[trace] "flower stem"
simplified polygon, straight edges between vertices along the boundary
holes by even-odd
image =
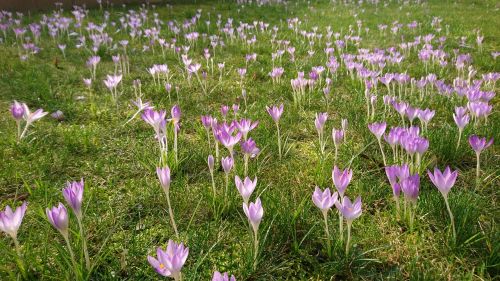
[[[22,256],[19,242],[18,242],[17,238],[13,238],[17,255],[17,263],[22,275],[24,280],[28,280],[28,278],[26,270]]]
[[[87,240],[84,231],[83,225],[81,221],[81,218],[77,217],[77,221],[79,226],[81,239],[82,239],[82,245],[85,258],[86,266],[87,271],[90,271],[90,260],[87,245]]]
[[[331,257],[331,246],[330,235],[328,226],[327,211],[324,211],[323,213],[325,228],[326,237],[327,245],[327,253],[328,257]]]
[[[352,222],[349,222],[348,220],[347,225],[347,235],[346,252],[346,257],[349,253],[351,237],[351,228]]]
[[[280,130],[278,122],[276,122],[277,132],[278,138],[278,142],[279,156],[280,161],[282,157],[281,142]]]
[[[174,215],[171,206],[169,193],[169,189],[168,188],[165,192],[167,198],[167,202],[169,211],[169,214],[172,225],[173,228],[177,238],[179,238],[179,236],[176,224],[174,219]]]
[[[478,152],[476,152],[476,158],[477,162],[476,167],[476,182],[479,183],[480,169],[480,153]]]
[[[386,159],[384,151],[382,145],[381,140],[382,139],[378,138],[378,142],[381,153],[383,157],[383,160],[384,166],[387,166],[386,161]]]
[[[67,248],[71,258],[72,264],[73,264],[75,277],[76,277],[80,274],[78,274],[77,265],[75,258],[74,253],[71,247],[69,240],[68,234],[66,233],[67,234],[63,234],[64,239],[66,243]]]
[[[454,217],[449,206],[448,198],[446,197],[444,197],[447,210],[449,214],[452,227],[453,235],[454,239],[456,239],[456,230],[454,221]]]
[[[256,270],[257,265],[258,249],[259,243],[258,238],[258,234],[255,230],[254,237],[254,254],[253,269]]]
[[[339,228],[340,236],[340,240],[343,241],[343,216],[339,211]]]

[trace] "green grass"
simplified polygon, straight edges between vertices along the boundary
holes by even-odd
[[[429,125],[430,148],[425,157],[428,168],[449,166],[459,170],[459,178],[449,197],[457,228],[457,240],[453,244],[444,199],[424,174],[414,230],[410,232],[406,223],[396,219],[391,190],[386,178],[379,149],[367,127],[365,103],[359,83],[351,80],[342,66],[333,84],[326,132],[329,137],[332,127],[339,128],[342,117],[349,120],[347,140],[339,149],[339,165],[353,168],[354,177],[347,191],[349,198],[363,197],[363,215],[353,223],[351,255],[345,257],[343,244],[338,239],[338,216],[330,213],[333,253],[331,260],[326,255],[321,212],[312,204],[311,195],[315,186],[332,187],[333,144],[329,138],[326,161],[320,161],[313,114],[327,110],[318,92],[302,110],[293,107],[289,80],[296,77],[295,67],[285,54],[280,65],[285,68],[282,85],[273,85],[267,74],[272,69],[270,35],[257,34],[257,44],[250,48],[225,39],[226,47],[216,53],[214,63],[225,61],[229,74],[212,94],[204,97],[195,79],[190,86],[178,72],[179,60],[170,51],[165,59],[156,45],[155,54],[141,52],[143,42],[134,42],[129,50],[131,73],[125,76],[118,109],[112,104],[102,79],[114,69],[111,56],[118,52],[103,48],[91,96],[81,80],[90,75],[85,63],[90,54],[74,47],[74,42],[63,38],[68,46],[65,59],[46,32],[42,35],[41,52],[22,63],[18,58],[13,33],[0,48],[0,205],[18,205],[25,199],[30,205],[18,234],[25,260],[34,279],[49,280],[71,279],[70,265],[61,237],[46,220],[45,208],[64,200],[60,191],[67,181],[85,178],[84,218],[92,260],[96,266],[88,280],[154,280],[160,278],[145,259],[175,236],[169,222],[166,200],[155,176],[158,152],[152,129],[139,118],[122,127],[134,110],[127,102],[133,98],[132,80],[141,79],[146,100],[151,100],[156,108],[168,109],[177,101],[183,111],[179,144],[181,162],[173,170],[171,197],[181,239],[191,250],[183,272],[184,280],[209,280],[214,270],[231,272],[239,280],[471,280],[498,279],[500,272],[500,241],[498,223],[499,149],[495,144],[481,155],[482,183],[475,187],[475,155],[466,142],[469,134],[499,138],[498,96],[492,100],[494,109],[487,125],[466,127],[459,150],[455,149],[457,130],[452,118],[453,108],[465,102],[435,95],[427,100],[408,99],[412,105],[436,109],[436,115]],[[222,14],[223,24],[229,16],[235,23],[261,20],[279,27],[278,38],[288,40],[296,47],[297,69],[308,73],[312,66],[324,65],[324,42],[315,45],[316,53],[313,58],[306,57],[307,48],[287,27],[285,19],[295,17],[302,19],[302,28],[309,31],[316,25],[323,34],[330,25],[334,32],[345,31],[359,19],[371,32],[362,34],[361,48],[386,48],[401,43],[401,34],[409,41],[416,36],[434,32],[429,25],[433,17],[442,17],[443,32],[449,26],[445,51],[452,53],[453,48],[471,54],[477,73],[500,72],[500,64],[489,53],[500,50],[499,7],[495,1],[436,1],[415,5],[339,5],[325,1],[291,2],[286,6],[238,6],[229,1],[192,3],[176,1],[171,9],[159,4],[155,10],[163,21],[174,19],[180,22],[195,15],[197,9],[203,10],[199,32],[206,32],[207,11],[211,13],[212,32],[217,14]],[[263,152],[250,163],[249,175],[258,177],[258,184],[252,200],[260,194],[265,212],[260,228],[261,250],[257,270],[252,269],[252,238],[234,182],[230,180],[229,208],[219,217],[213,215],[210,176],[206,162],[209,152],[199,118],[203,114],[219,115],[220,105],[239,103],[241,115],[261,122],[251,134]],[[7,109],[14,99],[51,112],[62,109],[66,119],[59,123],[48,116],[37,122],[26,139],[16,143],[15,124]],[[163,88],[154,87],[146,68],[156,63],[167,63],[174,74],[173,85],[179,87],[179,102],[174,92],[171,103]],[[285,111],[280,123],[283,139],[288,138],[289,152],[279,162],[275,127],[265,110],[265,105],[285,103]],[[3,234],[0,240],[0,280],[7,280],[16,275],[15,253],[11,239]],[[423,25],[413,33],[406,29],[398,36],[380,35],[376,25],[396,21],[406,24],[415,20]],[[244,86],[248,93],[248,109],[245,115],[236,69],[245,65],[244,55],[258,53],[257,61],[249,66]],[[401,67],[388,67],[388,72],[404,71],[416,78],[426,74],[414,51]],[[475,42],[475,29],[480,29],[485,38],[483,51],[459,47],[459,37],[466,36],[469,43]],[[190,57],[204,65],[203,50],[209,43],[198,43],[190,51]],[[71,237],[77,254],[80,250],[76,219],[70,217]],[[437,76],[450,84],[457,74],[454,67],[448,66]],[[102,22],[102,12],[92,9],[87,20]],[[128,10],[116,7],[111,10],[111,19],[115,21]],[[220,168],[216,173],[217,188],[223,189],[225,176]],[[110,34],[116,42],[127,37],[111,28]],[[387,118],[389,126],[400,125],[399,115]],[[378,113],[382,112],[382,98],[386,88],[380,87]],[[160,36],[171,39],[172,35],[165,27]],[[238,175],[242,175],[243,161],[238,157]],[[41,20],[41,13],[34,13],[30,20]],[[208,79],[213,87],[217,77]],[[59,59],[60,70],[52,62]],[[354,45],[348,51],[355,54]]]

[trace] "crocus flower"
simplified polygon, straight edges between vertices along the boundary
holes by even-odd
[[[266,109],[268,113],[271,117],[275,123],[278,123],[280,119],[283,112],[283,109],[284,107],[282,103],[278,108],[278,106],[274,106],[270,107],[266,106]]]
[[[170,185],[171,181],[171,175],[169,167],[163,167],[165,168],[157,167],[156,172],[161,185],[165,193],[167,193],[169,190]]]
[[[226,174],[229,174],[234,164],[234,159],[232,157],[228,156],[229,157],[223,157],[221,160],[221,164],[223,169]]]
[[[61,203],[59,203],[57,207],[53,207],[52,209],[47,208],[46,210],[46,214],[50,223],[52,224],[54,228],[56,228],[67,240],[68,232],[69,218],[66,207]]]
[[[406,200],[410,202],[415,204],[417,200],[419,194],[420,178],[418,174],[417,174],[409,176],[401,181],[401,189],[403,192]]]
[[[383,157],[384,166],[386,166],[386,159],[384,151],[382,145],[381,141],[382,135],[384,135],[386,128],[386,123],[384,122],[380,122],[382,123],[373,123],[368,125],[369,130],[374,134],[378,142],[381,153]]]
[[[337,201],[338,197],[338,193],[336,192],[332,194],[329,188],[327,188],[323,191],[316,186],[315,190],[312,196],[312,199],[315,205],[324,213],[328,212],[328,211]]]
[[[334,203],[337,208],[342,214],[348,223],[352,222],[362,214],[362,208],[361,197],[358,196],[354,202],[350,202],[352,201],[346,196],[344,196],[341,203],[339,200]]]
[[[181,116],[181,111],[179,106],[178,105],[174,105],[171,109],[171,119],[174,125],[177,125],[179,123]]]
[[[215,163],[214,157],[211,155],[209,155],[207,159],[208,166],[211,173],[213,173],[214,169]]]
[[[64,120],[64,115],[62,111],[60,110],[58,110],[54,112],[50,116],[58,121],[60,121]]]
[[[189,252],[189,248],[184,247],[183,243],[178,244],[171,240],[169,240],[166,250],[164,252],[159,246],[157,249],[157,258],[151,257],[153,256],[148,256],[148,261],[159,274],[166,277],[171,277],[177,281],[181,279],[181,270],[183,266],[187,259]]]
[[[242,119],[238,122],[235,122],[236,126],[241,133],[243,134],[243,137],[246,141],[248,133],[249,132],[255,128],[258,124],[258,120],[257,122],[253,122],[249,119]]]
[[[7,205],[4,211],[0,212],[0,230],[4,232],[10,236],[17,241],[17,236],[18,230],[21,224],[27,208],[27,204],[25,201],[19,208],[18,206],[14,212],[13,212],[10,206]]]
[[[337,189],[340,196],[343,197],[346,189],[352,178],[352,173],[353,173],[351,169],[346,169],[342,171],[336,166],[334,166],[334,168],[332,172],[332,179],[334,184]]]
[[[256,145],[255,141],[251,138],[247,139],[249,140],[243,141],[241,143],[241,148],[244,154],[249,156],[254,157],[260,152],[260,150]]]
[[[81,219],[82,215],[81,206],[82,206],[84,187],[84,182],[83,177],[80,181],[68,182],[62,192],[66,202],[70,206],[77,218]]]
[[[450,190],[454,185],[458,174],[458,171],[451,172],[450,168],[446,167],[445,171],[441,172],[436,166],[433,174],[428,170],[428,175],[432,182],[436,186],[443,196],[450,218],[454,237],[456,237],[456,233],[453,214],[452,213],[448,201],[448,194]]]
[[[343,197],[342,202],[337,201],[335,204],[337,208],[342,215],[346,220],[348,228],[346,248],[346,256],[349,252],[350,243],[351,239],[351,230],[352,222],[362,214],[362,206],[361,197],[358,196],[354,203],[347,197]]]
[[[482,151],[492,145],[493,141],[493,137],[488,141],[487,142],[486,138],[481,138],[476,135],[473,135],[469,137],[469,143],[474,151],[476,152],[476,159],[477,163],[476,168],[476,180],[479,181],[480,165],[480,155]]]
[[[23,105],[23,104],[20,103],[16,101],[14,101],[12,105],[11,103],[10,110],[11,114],[14,119],[18,122],[23,119],[25,109]]]
[[[244,202],[247,203],[256,186],[257,182],[257,177],[255,177],[253,181],[248,177],[246,177],[243,182],[239,177],[240,176],[235,176],[235,185],[243,199]]]
[[[212,278],[212,281],[236,281],[234,275],[229,276],[227,272],[226,272],[222,274],[220,272],[216,271],[215,271]]]
[[[260,223],[264,213],[261,202],[260,198],[257,198],[255,202],[250,202],[252,203],[248,204],[244,202],[243,204],[243,208],[244,212],[253,228],[255,234],[257,234]]]
[[[36,121],[48,114],[48,112],[44,112],[43,109],[38,109],[34,112],[30,112],[30,111],[27,105],[23,103],[24,113],[24,118],[26,121],[27,122],[26,127]]]
[[[443,197],[447,197],[450,190],[454,185],[458,174],[458,171],[453,171],[452,173],[449,167],[445,168],[444,172],[441,172],[437,167],[435,168],[434,169],[434,173],[429,172],[428,170],[428,175],[433,184],[436,186],[443,196]]]
[[[315,126],[318,133],[319,134],[323,132],[324,125],[328,118],[328,113],[317,113],[316,115],[315,122]]]

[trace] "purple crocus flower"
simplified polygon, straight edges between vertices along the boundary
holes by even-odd
[[[14,101],[12,105],[11,103],[10,110],[11,114],[14,119],[18,122],[23,118],[25,111],[23,104],[20,103],[16,101]]]
[[[324,112],[326,113],[317,113],[316,115],[315,122],[315,126],[319,134],[322,134],[324,127],[324,125],[328,118],[328,113]]]
[[[213,155],[209,155],[207,159],[208,166],[211,173],[213,173],[215,164],[215,161]]]
[[[60,121],[64,120],[64,115],[62,111],[60,110],[58,110],[54,112],[51,115],[51,117],[58,121]]]
[[[221,164],[223,169],[226,174],[229,174],[234,164],[234,159],[232,157],[228,156],[229,157],[223,157],[221,160]]]
[[[441,172],[437,167],[434,168],[434,172],[432,173],[428,170],[428,175],[433,184],[436,186],[443,196],[443,197],[447,198],[448,194],[450,190],[454,185],[458,174],[458,171],[454,170],[456,171],[451,172],[450,168],[447,166],[444,171],[445,172]]]
[[[243,182],[239,177],[240,176],[235,176],[235,185],[243,199],[244,203],[248,203],[248,201],[256,186],[257,182],[257,177],[255,177],[253,181],[248,177],[246,177]]]
[[[220,111],[223,117],[226,117],[228,113],[229,109],[229,106],[225,105],[222,105],[220,109]]]
[[[236,281],[236,279],[234,275],[229,276],[227,272],[221,274],[220,272],[216,271],[215,271],[212,278],[212,281]]]
[[[156,172],[161,185],[164,191],[164,192],[168,193],[171,182],[171,175],[169,167],[163,167],[165,168],[157,167]]]
[[[318,187],[316,186],[315,190],[312,196],[312,199],[315,205],[321,210],[323,214],[327,213],[330,208],[337,202],[338,197],[338,193],[336,192],[332,194],[329,188],[327,188],[323,191]]]
[[[378,140],[380,140],[382,136],[385,132],[386,128],[386,123],[384,122],[380,122],[382,123],[373,123],[368,125],[369,130],[375,135]]]
[[[334,168],[332,172],[332,179],[334,184],[337,189],[340,196],[343,197],[346,189],[352,178],[353,173],[351,169],[346,169],[342,171],[336,166],[334,166]]]
[[[409,176],[401,181],[401,189],[403,192],[405,197],[409,202],[416,203],[419,194],[420,178],[418,174],[417,174]]]
[[[235,122],[236,126],[241,133],[243,134],[243,138],[246,139],[249,132],[255,128],[258,125],[259,121],[253,122],[249,119],[241,119],[239,122]]]
[[[260,198],[257,198],[255,202],[250,202],[252,203],[248,204],[244,202],[243,204],[243,208],[244,212],[253,228],[255,235],[257,235],[259,226],[263,216],[264,212],[261,202]]]
[[[159,246],[157,249],[157,258],[151,257],[153,256],[148,256],[148,261],[159,274],[166,277],[172,277],[176,281],[180,280],[181,270],[183,266],[187,259],[189,252],[189,247],[184,247],[183,243],[178,244],[171,240],[169,240],[166,250],[164,252]]]
[[[492,138],[488,141],[487,142],[486,138],[481,138],[476,135],[473,135],[469,137],[469,143],[476,154],[476,163],[477,161],[476,170],[476,181],[479,182],[480,166],[480,155],[483,150],[486,149],[493,144],[493,138]]]
[[[200,119],[201,119],[202,125],[206,128],[204,129],[209,130],[212,126],[212,122],[213,118],[209,115],[202,115]]]
[[[337,208],[342,214],[348,223],[348,225],[362,214],[362,206],[361,197],[358,196],[354,202],[352,203],[350,199],[346,196],[344,196],[342,200],[342,202],[338,201],[334,204]]]
[[[181,110],[179,106],[178,105],[174,105],[171,109],[171,116],[173,124],[177,126],[177,125],[180,121],[181,115]]]
[[[62,190],[63,196],[68,205],[69,205],[78,219],[81,219],[82,215],[82,211],[81,208],[83,200],[84,185],[84,181],[83,178],[79,181],[69,182],[67,183],[65,188]]]
[[[478,154],[480,154],[483,150],[488,148],[493,142],[493,138],[492,138],[488,141],[487,142],[486,138],[481,138],[476,135],[473,135],[469,137],[469,143],[473,150]]]
[[[47,208],[46,210],[46,214],[50,223],[67,239],[68,233],[69,218],[66,207],[61,203],[59,203],[57,207],[53,207],[52,209]]]
[[[221,273],[217,271],[215,273],[214,271],[214,276],[212,277],[212,281],[236,281],[236,279],[233,274],[230,278],[229,275],[227,272]]]
[[[241,143],[241,148],[244,154],[251,156],[252,158],[256,156],[260,151],[259,147],[258,149],[255,142],[252,138],[247,139],[249,140],[243,141]]]
[[[17,241],[17,236],[18,230],[21,224],[27,208],[27,203],[25,202],[19,207],[17,207],[15,211],[12,211],[11,207],[7,205],[4,211],[0,211],[0,230],[4,232],[10,236]]]

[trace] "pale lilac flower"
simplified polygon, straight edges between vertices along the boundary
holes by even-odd
[[[358,196],[354,202],[351,202],[351,201],[347,196],[343,196],[343,197],[342,201],[339,200],[334,204],[341,213],[348,223],[348,225],[362,214],[362,206],[361,197]]]
[[[283,104],[282,104],[278,107],[279,106],[274,106],[270,107],[266,106],[266,109],[269,115],[271,116],[275,123],[278,123],[280,119],[283,112]]]
[[[66,207],[61,203],[59,203],[57,207],[53,207],[52,209],[47,208],[46,210],[46,214],[50,223],[65,237],[67,238],[68,234],[69,217],[67,211]]]
[[[19,208],[18,206],[14,212],[13,212],[10,206],[6,206],[5,210],[0,212],[0,230],[4,232],[10,236],[15,240],[17,240],[17,236],[18,230],[21,224],[27,208],[27,204],[25,201]]]
[[[23,104],[20,103],[16,101],[15,100],[13,104],[11,104],[10,109],[11,114],[14,119],[19,122],[22,118],[23,118],[25,109],[23,105]]]
[[[264,213],[261,202],[260,198],[257,198],[255,202],[250,202],[252,203],[248,204],[244,202],[243,204],[243,208],[244,212],[248,219],[251,224],[255,234],[259,233],[258,232],[258,229]]]
[[[434,173],[429,172],[428,170],[428,175],[433,184],[438,188],[438,189],[442,194],[446,199],[450,190],[454,185],[458,174],[458,171],[454,170],[456,171],[451,172],[450,168],[448,167],[447,166],[443,173],[436,167],[434,169]]]
[[[207,162],[210,172],[213,173],[215,164],[215,161],[213,155],[209,155],[207,159]]]
[[[401,189],[403,192],[405,197],[409,202],[416,203],[419,194],[420,178],[418,174],[413,175],[409,176],[401,181]]]
[[[312,196],[313,203],[324,213],[325,213],[337,202],[338,198],[338,193],[336,192],[332,194],[329,188],[327,188],[323,191],[316,186],[315,190]]]
[[[342,171],[336,166],[334,166],[334,168],[332,172],[332,179],[335,186],[341,198],[344,197],[345,191],[350,182],[352,178],[353,172],[351,169],[346,169]]]
[[[257,182],[257,177],[255,177],[253,181],[248,177],[246,177],[243,182],[238,176],[235,176],[235,185],[243,199],[244,202],[247,203],[256,186]]]
[[[79,181],[69,182],[67,183],[65,188],[62,190],[63,196],[68,205],[70,206],[77,218],[81,219],[82,215],[82,211],[81,208],[83,200],[84,185],[84,181],[83,178],[78,182]]]
[[[222,167],[225,173],[228,175],[233,167],[234,163],[234,159],[232,157],[228,156],[229,157],[222,157],[221,162]]]
[[[222,274],[220,272],[216,271],[215,271],[212,278],[212,281],[236,281],[236,279],[234,275],[229,276],[227,272],[226,272]]]
[[[178,244],[171,240],[169,240],[166,250],[164,252],[159,246],[157,249],[157,258],[151,257],[153,256],[148,256],[148,261],[159,274],[166,277],[172,277],[176,281],[180,280],[181,270],[183,266],[187,259],[189,252],[189,248],[185,247],[183,243]]]
[[[477,153],[481,153],[482,151],[483,150],[488,148],[493,142],[493,138],[492,138],[488,141],[487,142],[486,138],[481,138],[476,135],[473,135],[469,137],[469,143],[473,150]]]
[[[386,123],[384,122],[380,122],[382,123],[373,123],[368,125],[369,130],[375,135],[378,140],[380,140],[382,136],[385,132],[386,128]]]
[[[156,172],[161,185],[165,193],[168,193],[170,187],[171,181],[171,175],[169,167],[163,167],[165,168],[157,167]]]

